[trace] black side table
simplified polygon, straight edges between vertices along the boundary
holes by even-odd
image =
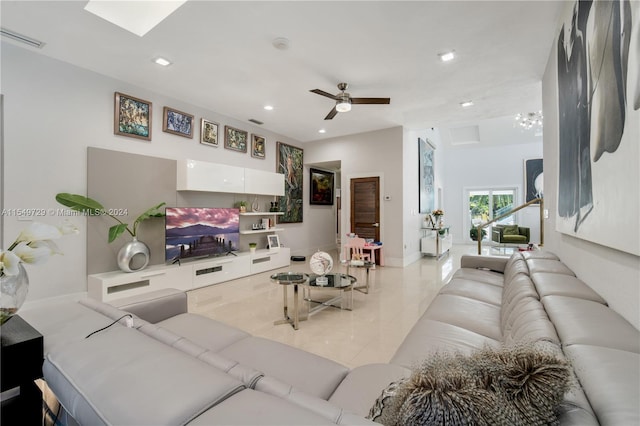
[[[1,403],[0,420],[1,424],[41,425],[43,420],[42,391],[33,381],[42,377],[43,351],[43,336],[18,315],[15,315],[0,327],[1,350],[0,355],[0,383],[2,392],[15,388],[19,388],[20,394]]]

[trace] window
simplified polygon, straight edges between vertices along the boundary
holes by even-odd
[[[497,189],[466,190],[465,198],[467,202],[470,222],[465,225],[467,234],[473,228],[481,224],[489,221],[506,213],[510,210],[514,208],[517,193],[515,188],[507,188]],[[502,224],[516,224],[516,215],[512,214],[499,220],[497,223]],[[482,240],[490,240],[491,226],[485,228],[487,232]]]

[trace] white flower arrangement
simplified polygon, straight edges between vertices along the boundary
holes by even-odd
[[[0,251],[0,276],[13,276],[19,274],[19,263],[38,264],[46,262],[51,255],[58,254],[62,254],[53,240],[67,234],[76,234],[80,231],[70,222],[65,222],[62,226],[58,227],[40,222],[33,222],[25,229],[20,234],[7,250]]]

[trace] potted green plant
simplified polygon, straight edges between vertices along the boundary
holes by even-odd
[[[252,243],[249,243],[249,248],[251,253],[255,253],[257,245],[258,244],[254,242],[250,242]]]
[[[236,203],[239,208],[239,210],[241,213],[245,213],[246,211],[246,201],[240,201]]]
[[[110,209],[106,209],[102,204],[95,200],[78,194],[62,193],[57,193],[56,199],[59,203],[73,210],[81,212],[86,215],[97,216],[109,216],[118,223],[109,228],[108,237],[108,242],[111,243],[126,231],[131,235],[132,241],[124,245],[120,250],[117,257],[118,266],[125,272],[131,272],[142,269],[147,266],[150,254],[148,246],[144,243],[137,240],[137,233],[139,224],[145,220],[154,217],[164,217],[165,213],[159,209],[167,203],[163,202],[147,210],[137,217],[130,228],[128,223],[125,223],[116,216],[114,211]],[[131,265],[134,258],[143,260],[140,262],[136,259],[136,265]]]
[[[470,230],[470,237],[473,241],[477,241],[478,237],[478,232],[477,228],[472,226]],[[482,233],[482,237],[484,240],[484,238],[487,234],[487,233],[486,229],[482,228],[481,233]]]

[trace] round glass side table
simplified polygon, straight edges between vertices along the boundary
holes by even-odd
[[[283,286],[283,319],[274,321],[274,325],[289,324],[296,330],[298,330],[299,321],[302,321],[299,317],[299,292],[298,285],[304,283],[308,280],[309,275],[304,273],[290,272],[286,272],[282,273],[277,273],[270,276],[272,281]],[[288,311],[288,298],[287,289],[289,285],[293,285],[294,291],[294,297],[293,318],[290,317]]]

